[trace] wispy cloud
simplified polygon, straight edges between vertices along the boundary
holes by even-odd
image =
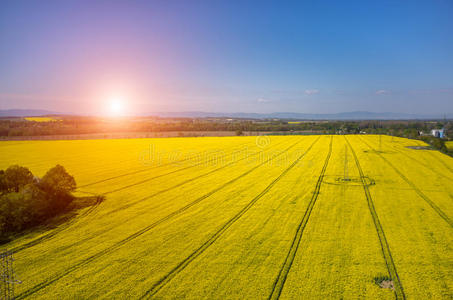
[[[311,95],[318,94],[320,91],[317,89],[306,89],[305,92],[306,95]]]
[[[258,98],[257,101],[259,103],[269,103],[272,101],[270,99],[260,98]]]
[[[377,95],[381,95],[390,94],[390,91],[382,89],[378,90],[374,93]]]

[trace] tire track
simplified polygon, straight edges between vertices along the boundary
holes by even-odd
[[[56,229],[48,233],[22,245],[16,247],[11,250],[15,253],[39,244],[44,241],[48,240],[57,234],[63,231],[68,228],[76,222],[75,218],[77,217],[77,220],[91,213],[100,203],[95,203],[97,204],[93,206],[84,213],[80,215],[75,217],[71,221],[66,223],[64,226],[60,226]],[[104,196],[108,194],[123,190],[143,183],[187,169],[191,168],[204,163],[203,161],[202,163],[195,165],[190,166],[180,169],[163,174],[129,185],[119,188],[102,194],[100,194]],[[165,165],[161,165],[153,168],[138,171],[120,175],[103,180],[97,182],[92,184],[84,185],[82,186],[87,186],[117,178],[138,173],[163,166]],[[124,206],[116,210],[112,211],[112,213],[120,210],[134,205],[138,203],[151,197],[146,197],[129,205]],[[95,194],[90,192],[78,190],[76,192],[83,193],[98,196]],[[176,188],[174,187],[157,193],[152,195],[152,197],[156,196],[173,188]],[[231,154],[224,154],[220,159],[224,158]],[[187,182],[183,182],[180,186],[194,180],[188,180]],[[215,159],[219,158],[213,158],[206,163],[208,163]],[[217,169],[212,172],[219,171]],[[192,158],[188,158],[184,160],[191,159]],[[280,145],[279,143],[274,146]],[[182,162],[182,160],[178,162]]]
[[[426,164],[411,156],[404,152],[405,151],[400,149],[402,148],[395,146],[391,146],[394,150],[398,152],[405,157],[410,159],[415,162],[428,169],[435,174],[446,179],[450,181],[453,181],[453,178],[449,177],[445,175],[440,172],[435,171],[432,167]],[[429,153],[432,155],[434,155],[430,152],[427,153]],[[363,143],[363,138],[362,141]]]
[[[168,273],[160,279],[148,290],[140,297],[141,299],[153,296],[167,284],[178,274],[182,271],[194,260],[210,247],[218,239],[238,220],[260,199],[292,169],[312,148],[314,145],[320,138],[319,136],[309,147],[306,151],[302,154],[287,168],[277,177],[262,191],[256,196],[233,217],[229,220],[221,227],[206,241],[198,248],[182,261]]]
[[[377,152],[376,152],[382,160],[383,160],[402,178],[418,195],[436,211],[439,215],[441,217],[452,227],[453,227],[453,222],[435,203],[426,195],[419,189],[417,188],[415,184],[411,181],[400,171],[386,158],[381,154]],[[364,144],[368,146],[371,150],[376,150],[370,146],[367,142],[362,139],[361,139]]]
[[[235,182],[267,163],[272,159],[273,159],[289,150],[298,144],[300,140],[287,148],[282,152],[276,156],[272,157],[235,178],[208,193],[200,197],[183,207],[156,221],[144,228],[130,235],[124,239],[107,248],[88,257],[70,267],[63,272],[47,279],[20,294],[15,298],[19,299],[23,299],[30,296],[55,282],[69,274],[90,263],[95,260],[113,252],[130,241],[142,235],[155,227],[180,214],[218,191]],[[310,148],[320,139],[318,138],[313,143]],[[107,230],[102,233],[112,230],[114,228]],[[86,241],[95,237],[92,237],[85,240]],[[310,150],[308,149],[305,153],[306,153]],[[123,224],[117,226],[122,226]]]
[[[446,168],[452,173],[453,173],[453,169],[444,161],[439,157],[435,155],[433,155],[435,154],[431,152],[427,152],[432,156]],[[439,153],[441,153],[440,150]]]
[[[440,172],[435,171],[432,167],[422,162],[417,159],[410,156],[406,154],[402,151],[394,147],[394,149],[398,151],[407,158],[408,158],[417,163],[421,165],[435,174],[446,179],[450,181],[453,181],[453,178],[450,177]]]
[[[239,162],[251,158],[264,152],[257,152],[253,154],[237,160],[234,160],[231,162],[215,169],[208,172],[204,173],[183,181],[179,183],[162,190],[156,192],[152,194],[137,200],[133,202],[131,202],[113,210],[109,214],[117,212],[135,205],[139,203],[159,195],[177,188],[199,179],[205,177]],[[283,151],[283,152],[287,151],[300,142],[297,142],[292,145]],[[280,145],[280,143],[274,146]]]
[[[174,162],[163,164],[158,166],[152,167],[146,169],[134,171],[118,175],[110,177],[100,180],[79,186],[78,188],[82,188],[92,186],[97,184],[106,182],[112,180],[124,177],[131,175],[135,175],[141,173],[147,172],[154,169],[161,167],[170,165],[175,163],[179,163],[184,161],[188,159],[183,160],[178,162]]]
[[[77,188],[82,188],[94,185],[112,180],[124,177],[131,175],[134,175],[142,173],[147,172],[154,169],[170,165],[177,164],[190,160],[197,156],[191,157],[190,157],[180,160],[163,164],[158,165],[156,166],[141,170],[134,171],[114,176],[110,177],[86,184],[80,186]],[[233,153],[238,150],[239,149],[233,149]],[[226,157],[228,155],[223,155],[222,158]]]
[[[154,197],[181,186],[201,178],[201,175],[182,182],[160,191],[135,201],[122,206],[108,213],[111,214],[133,206],[139,203]],[[16,248],[20,251],[36,245],[42,242],[51,238],[57,234],[70,227],[74,222],[72,222],[60,230],[50,232],[44,236],[36,239],[38,240],[27,243],[28,246],[20,246]],[[61,246],[60,250],[64,250],[70,247],[76,246],[94,238],[95,237],[90,237],[78,241],[68,246],[62,247]],[[252,172],[252,171],[268,162],[270,159],[255,167],[232,180],[230,181],[235,181]],[[233,182],[228,181],[228,184],[222,185],[221,188],[214,190],[216,192],[227,186]],[[299,143],[301,141],[298,141],[283,151],[287,151]],[[102,234],[114,229],[115,227],[96,233],[98,234]],[[218,168],[206,174],[202,174],[205,176],[218,171]],[[142,215],[149,212],[149,211],[133,216],[136,217]],[[260,154],[262,152],[259,152],[252,155],[252,156]],[[79,192],[93,194],[89,192],[77,191]],[[196,199],[194,204],[199,203]],[[280,145],[282,143],[279,143],[274,146]],[[209,196],[213,194],[210,191]],[[240,159],[239,161],[244,159]]]
[[[159,178],[179,172],[205,164],[208,164],[220,158],[215,157],[205,162],[202,162],[172,171],[162,174],[145,179],[134,183],[102,193],[101,195],[106,195],[110,194],[130,188],[136,186],[153,180]],[[209,175],[215,172],[245,159],[250,158],[246,156],[246,157],[238,160],[234,160],[229,163],[222,166],[212,171],[199,176],[199,178],[204,176]],[[219,159],[223,159],[228,156],[233,155],[233,153],[224,155]],[[261,153],[261,152],[257,152],[251,155],[252,157]],[[90,192],[80,191],[77,192],[88,193]],[[278,145],[282,143],[277,143],[274,147]]]
[[[331,136],[329,147],[329,150],[322,169],[317,181],[316,186],[301,222],[299,224],[291,245],[284,262],[274,283],[272,289],[271,293],[268,299],[279,299],[285,283],[289,272],[291,268],[300,244],[304,230],[309,219],[313,208],[319,195],[321,186],[323,181],[324,177],[332,152],[332,148],[333,136]]]
[[[170,175],[176,173],[204,164],[205,163],[198,163],[200,164],[193,165],[179,169],[162,174],[136,182],[132,184],[128,185],[115,189],[108,191],[102,194],[102,195],[106,195],[110,194],[127,189],[156,179]],[[213,171],[217,171],[217,168],[216,170]]]
[[[348,139],[344,136],[345,139],[353,155],[356,165],[358,169],[370,212],[375,226],[380,243],[383,256],[390,276],[394,284],[395,289],[394,290],[396,299],[405,299],[405,295],[404,290],[395,266],[393,258],[391,254],[390,248],[385,236],[383,229],[374,206],[374,202],[373,201],[362,169],[356,154],[350,143]]]
[[[251,173],[260,167],[264,165],[274,158],[270,158],[265,161],[236,177],[214,189],[202,196],[191,202],[182,208],[184,210],[178,209],[178,214],[184,211],[215,193],[230,185]],[[64,250],[84,243],[96,237],[101,234],[103,234],[123,225],[121,224],[110,228],[96,233],[95,236],[86,238],[78,241],[70,245],[64,247],[60,247],[59,250]],[[113,211],[114,212],[119,211],[123,209],[153,197],[176,187],[174,186],[168,189],[163,190],[151,195],[141,199],[131,204],[132,205],[123,206],[120,208]],[[149,209],[138,214],[134,215],[134,217],[126,221],[126,222],[132,219],[147,213],[149,213]],[[284,150],[280,155],[285,152],[297,145],[300,141],[293,144]],[[110,215],[113,212],[109,212]],[[178,184],[179,186],[183,184]]]
[[[61,225],[57,228],[33,240],[21,245],[15,247],[10,250],[14,253],[16,253],[26,249],[30,248],[43,242],[50,239],[59,233],[60,233],[72,226],[75,223],[81,219],[86,217],[92,213],[97,209],[101,202],[99,201],[94,205],[93,205],[86,210],[86,211],[79,215],[74,216],[71,221],[67,222],[66,223]]]

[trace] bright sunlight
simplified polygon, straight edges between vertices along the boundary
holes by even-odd
[[[109,101],[110,108],[109,109],[109,113],[110,115],[115,117],[124,115],[124,111],[125,109],[124,104],[124,100],[120,97],[112,97]]]

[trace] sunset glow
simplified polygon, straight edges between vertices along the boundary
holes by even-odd
[[[188,1],[132,1],[76,1],[72,4],[62,1],[10,1],[0,10],[0,44],[3,64],[0,70],[0,103],[3,109],[24,109],[35,108],[89,115],[125,115],[146,115],[162,112],[192,111],[265,113],[282,112],[319,113],[338,113],[358,110],[376,112],[396,111],[417,114],[434,114],[438,116],[453,110],[452,65],[453,8],[450,1],[431,3],[391,5],[393,12],[382,22],[382,16],[389,8],[382,2],[313,4],[303,1],[281,6],[277,2],[262,6],[248,0],[236,6],[227,1],[219,3],[208,1],[199,7]],[[128,99],[112,103],[109,96],[112,91]],[[356,13],[357,9],[371,13],[367,14]],[[326,10],[336,12],[325,15]],[[388,50],[393,46],[397,47],[395,51]]]
[[[120,97],[112,97],[109,101],[109,115],[114,117],[121,116],[125,115],[125,108],[123,99]]]

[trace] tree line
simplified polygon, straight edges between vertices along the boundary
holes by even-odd
[[[433,129],[446,127],[447,136],[453,136],[453,127],[451,122],[433,121],[402,120],[396,121],[389,120],[385,121],[372,120],[368,121],[314,121],[292,122],[281,119],[261,120],[209,118],[133,118],[114,121],[107,121],[103,119],[94,117],[82,117],[69,116],[60,118],[57,122],[38,122],[28,121],[18,118],[0,120],[0,137],[63,135],[92,134],[101,133],[171,132],[175,131],[179,132],[190,131],[228,131],[240,133],[245,132],[276,132],[313,131],[325,134],[352,133],[358,133],[362,132],[380,134],[386,134],[410,138],[417,138],[420,131],[428,132]]]

